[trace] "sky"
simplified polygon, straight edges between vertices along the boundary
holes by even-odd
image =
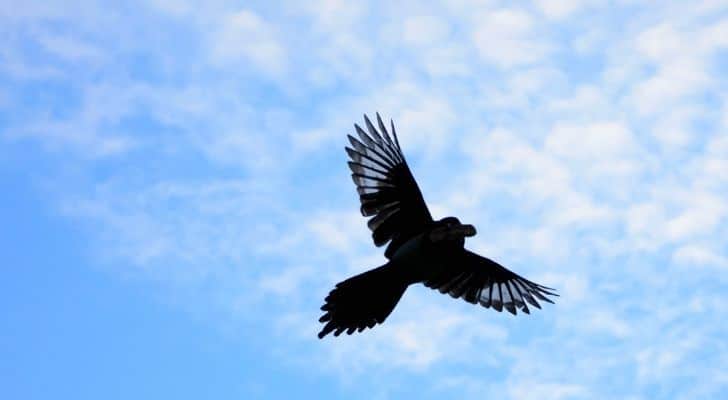
[[[728,73],[728,4],[725,0],[684,2],[615,0],[346,2],[342,0],[280,1],[13,2],[0,0],[0,258],[0,399],[222,399],[245,398],[389,399],[404,398],[597,399],[715,399],[728,390]],[[366,112],[394,120],[404,153],[435,219],[454,214],[479,230],[465,245],[542,285],[556,288],[562,297],[529,315],[512,316],[455,300],[419,285],[410,288],[386,323],[362,334],[317,340],[321,301],[337,281],[384,263],[383,249],[373,246],[346,163],[346,137]]]

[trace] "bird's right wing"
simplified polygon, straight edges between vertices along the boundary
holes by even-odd
[[[390,120],[393,141],[390,136],[378,113],[376,113],[380,133],[365,114],[364,118],[369,135],[362,128],[355,124],[355,128],[361,141],[348,134],[352,148],[347,147],[346,150],[351,160],[348,164],[360,198],[362,216],[372,216],[368,223],[375,245],[380,246],[390,242],[385,254],[389,259],[399,247],[410,238],[420,233],[433,221],[419,188],[403,156],[393,124]]]
[[[558,296],[553,289],[532,282],[510,271],[496,262],[462,248],[451,261],[452,268],[448,268],[435,277],[424,282],[426,286],[449,294],[454,298],[461,298],[473,304],[480,304],[487,308],[491,307],[500,312],[504,308],[515,316],[518,308],[529,315],[527,303],[537,308],[541,308],[537,299],[551,303],[554,302],[546,296]]]

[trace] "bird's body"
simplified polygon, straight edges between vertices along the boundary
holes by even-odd
[[[493,261],[464,249],[465,238],[476,235],[474,226],[461,224],[456,217],[447,217],[437,221],[433,220],[403,155],[392,122],[391,129],[393,141],[377,113],[379,133],[365,114],[368,136],[358,125],[354,125],[361,141],[349,136],[353,148],[345,148],[351,159],[349,166],[360,197],[362,215],[373,216],[368,222],[375,245],[380,246],[389,243],[384,255],[389,261],[384,265],[342,281],[329,293],[322,308],[325,313],[319,321],[326,324],[318,335],[322,338],[332,331],[336,336],[345,331],[349,334],[369,328],[385,321],[409,285],[419,283],[469,302],[500,310],[504,308],[515,315],[518,309],[529,314],[527,303],[539,308],[538,300],[553,302],[545,296],[556,296],[552,289],[528,281]]]
[[[434,278],[448,268],[449,262],[457,253],[463,249],[463,244],[458,241],[447,240],[433,241],[431,236],[432,232],[441,227],[445,227],[444,224],[436,223],[423,232],[415,236],[404,243],[393,253],[389,263],[395,267],[402,269],[407,281],[411,284],[423,282]]]

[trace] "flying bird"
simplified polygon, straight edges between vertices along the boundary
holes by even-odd
[[[378,247],[388,244],[384,254],[389,261],[383,265],[338,283],[325,299],[325,303],[320,309],[325,313],[318,321],[325,324],[317,337],[322,338],[332,332],[337,336],[345,331],[349,334],[383,323],[393,310],[409,285],[419,283],[468,302],[501,311],[505,309],[516,316],[518,309],[529,315],[529,305],[541,309],[538,300],[553,303],[547,296],[558,296],[554,289],[537,284],[518,275],[494,261],[467,250],[464,246],[465,238],[476,235],[476,229],[471,225],[462,223],[455,217],[450,216],[434,221],[401,150],[392,119],[390,123],[391,136],[377,112],[378,131],[365,114],[366,133],[358,124],[353,125],[359,138],[347,135],[352,147],[345,147],[350,160],[348,164],[360,199],[362,216],[370,217],[367,224],[372,233],[374,244]]]

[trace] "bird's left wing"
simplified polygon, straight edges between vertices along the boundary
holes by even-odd
[[[351,160],[348,164],[360,198],[362,215],[372,217],[367,224],[372,232],[372,237],[376,247],[391,242],[384,253],[389,259],[399,247],[410,238],[420,233],[433,221],[419,188],[404,158],[396,134],[393,122],[390,121],[392,137],[391,138],[378,113],[376,113],[379,133],[367,116],[364,116],[368,134],[355,123],[355,128],[360,140],[348,135],[352,148],[347,147],[346,150]]]
[[[426,286],[449,294],[454,298],[461,298],[473,304],[480,304],[487,308],[491,307],[500,312],[504,308],[515,316],[518,309],[530,315],[527,303],[541,309],[538,300],[554,303],[546,296],[558,296],[553,289],[532,282],[510,271],[496,262],[462,248],[450,261],[452,267],[445,270],[435,277],[424,282]]]

